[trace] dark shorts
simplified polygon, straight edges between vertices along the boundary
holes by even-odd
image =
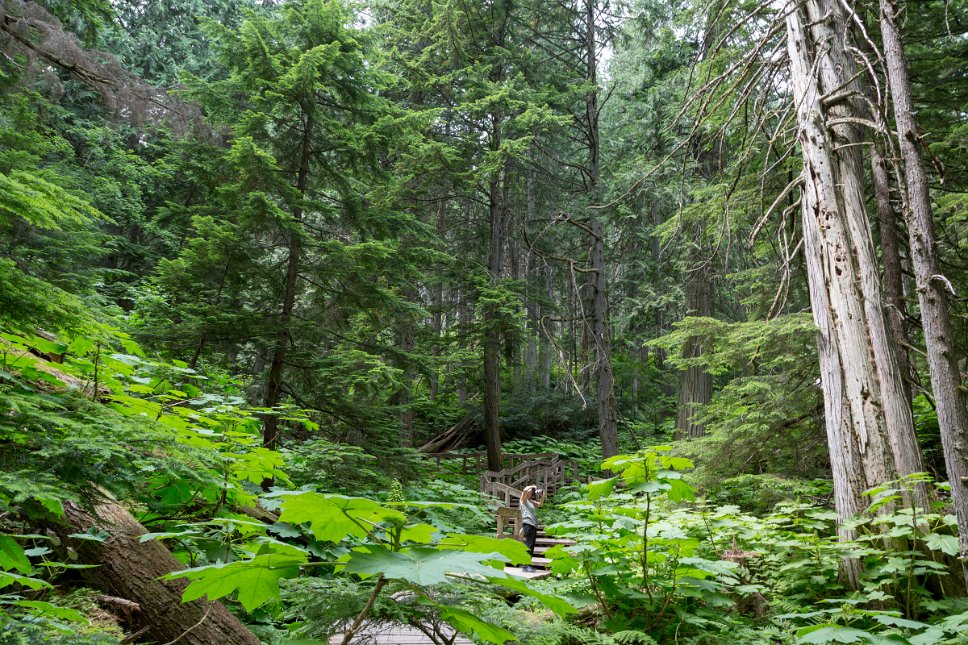
[[[524,542],[528,549],[530,555],[533,556],[537,537],[537,527],[530,524],[522,524],[522,535],[524,539]]]

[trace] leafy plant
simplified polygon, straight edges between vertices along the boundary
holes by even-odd
[[[564,505],[577,517],[546,528],[551,534],[571,536],[579,542],[575,547],[556,546],[548,551],[553,571],[561,573],[576,572],[583,575],[587,584],[586,593],[590,593],[605,616],[610,630],[641,629],[652,634],[684,611],[693,611],[697,621],[708,620],[714,615],[710,608],[731,606],[735,603],[727,594],[740,584],[737,563],[702,557],[699,541],[659,514],[659,505],[694,500],[695,490],[683,480],[683,471],[693,466],[688,460],[668,455],[668,446],[655,446],[630,455],[619,455],[602,462],[602,469],[616,473],[613,477],[586,484],[584,497]]]
[[[184,593],[185,601],[205,596],[212,600],[235,594],[248,612],[280,596],[279,580],[298,576],[300,571],[320,568],[339,576],[354,576],[372,584],[367,602],[349,631],[355,630],[370,613],[376,600],[390,583],[402,584],[419,598],[418,603],[432,609],[457,630],[475,635],[486,642],[502,643],[515,638],[514,634],[484,621],[463,609],[440,602],[432,591],[436,586],[454,580],[503,586],[538,599],[552,610],[563,615],[573,610],[570,604],[560,598],[542,593],[502,571],[504,564],[529,562],[529,556],[520,542],[457,533],[443,533],[432,525],[420,522],[412,523],[406,514],[395,508],[453,508],[452,502],[404,502],[382,505],[368,499],[310,492],[277,491],[269,498],[279,501],[280,522],[300,527],[319,542],[340,546],[333,560],[313,560],[309,550],[273,540],[256,539],[249,548],[251,555],[245,559],[218,563],[169,574],[168,579],[184,578],[190,581]]]

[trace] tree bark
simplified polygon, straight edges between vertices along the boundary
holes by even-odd
[[[854,66],[841,39],[846,32],[841,6],[824,0],[803,0],[786,17],[788,51],[804,166],[802,207],[805,255],[813,316],[818,328],[818,349],[836,506],[841,523],[865,507],[862,491],[902,475],[922,470],[911,418],[885,322],[879,279],[863,194],[863,172],[855,127],[841,119],[852,117],[851,104],[842,102],[825,109],[821,97],[849,88],[859,91],[851,77]],[[846,582],[856,588],[860,565],[849,559],[842,568]],[[841,524],[841,538],[852,537]]]
[[[432,319],[431,324],[434,337],[434,343],[432,347],[433,362],[429,381],[429,397],[431,402],[436,402],[440,386],[440,374],[437,361],[441,351],[440,338],[443,328],[443,313],[444,297],[443,282],[439,279],[433,287],[432,308]],[[446,216],[448,199],[442,198],[438,206],[437,227],[437,234],[439,239],[443,240],[446,233]]]
[[[541,386],[542,391],[546,393],[550,392],[552,384],[552,376],[554,361],[554,354],[551,342],[541,330],[539,349],[539,358]],[[555,302],[554,275],[550,268],[546,266],[543,276],[545,281],[546,294],[548,302]],[[550,335],[554,333],[555,323],[548,321],[549,331]],[[560,325],[558,336],[560,339],[564,334],[564,325]]]
[[[513,334],[504,334],[505,357],[510,364],[512,372],[511,377],[511,388],[512,398],[520,395],[523,384],[524,370],[522,369],[523,357],[522,347]],[[514,281],[519,281],[521,277],[521,270],[520,249],[513,234],[506,234],[509,276]],[[505,230],[513,230],[513,223],[509,221],[510,213],[510,208],[505,208]]]
[[[64,504],[68,526],[60,525],[53,527],[63,542],[75,549],[80,563],[98,565],[92,568],[79,570],[87,582],[107,594],[135,602],[140,606],[140,613],[149,629],[146,635],[151,640],[164,643],[177,641],[181,645],[257,645],[261,642],[241,622],[220,603],[197,600],[182,604],[181,595],[188,583],[183,580],[159,580],[161,576],[184,568],[159,541],[142,542],[138,540],[146,531],[129,512],[111,498],[96,505],[94,515],[70,502]],[[106,531],[111,535],[104,543],[67,537],[72,533],[83,533],[93,528]]]
[[[679,393],[676,414],[676,424],[677,436],[685,438],[696,438],[705,435],[705,426],[693,420],[693,416],[697,406],[708,404],[712,397],[712,376],[702,366],[690,366],[679,375]],[[710,316],[712,312],[712,292],[708,270],[700,269],[686,284],[686,316]],[[688,358],[696,358],[702,354],[702,344],[696,340],[690,340],[683,349],[683,357]]]
[[[614,379],[611,362],[611,336],[608,321],[608,309],[604,230],[599,213],[600,193],[600,151],[597,77],[597,36],[595,20],[596,0],[586,0],[587,78],[591,88],[586,96],[586,114],[588,130],[588,160],[590,206],[589,213],[589,227],[591,234],[590,266],[593,284],[591,301],[592,329],[594,352],[594,375],[596,386],[597,412],[603,459],[618,454],[617,415],[614,393]]]
[[[264,403],[264,407],[271,409],[278,405],[282,397],[284,364],[290,340],[290,325],[296,297],[301,251],[301,227],[303,208],[298,204],[293,210],[293,227],[288,232],[288,260],[282,307],[275,343],[271,356]],[[311,142],[314,125],[312,116],[307,115],[301,144],[300,163],[297,176],[296,187],[300,196],[304,195],[308,187]],[[270,412],[264,416],[263,439],[264,446],[274,448],[276,443],[278,430],[278,416]]]
[[[485,444],[489,470],[502,470],[500,423],[499,412],[501,396],[500,355],[501,351],[501,334],[499,312],[491,305],[484,310],[484,392],[483,403]],[[492,287],[497,285],[502,275],[505,234],[505,222],[508,206],[508,191],[509,162],[507,158],[499,169],[495,169],[490,176],[488,188],[489,218],[489,232],[488,275]],[[497,106],[489,117],[488,147],[491,154],[497,155],[501,151],[506,117],[503,106]],[[492,44],[498,48],[505,45],[510,14],[510,2],[495,2],[493,9],[496,27],[492,37]],[[505,70],[503,64],[493,64],[488,78],[497,87],[505,81]]]
[[[501,391],[500,364],[500,334],[498,314],[492,310],[493,306],[489,306],[484,313],[485,330],[484,349],[484,429],[488,466],[488,470],[497,471],[502,470],[501,445],[499,414]],[[492,285],[496,285],[501,275],[503,243],[503,209],[499,176],[491,180],[490,197],[490,247],[488,259],[488,269]]]
[[[404,354],[400,359],[400,366],[402,370],[402,385],[389,399],[390,404],[398,407],[398,418],[400,422],[400,437],[401,445],[408,447],[415,447],[413,429],[414,412],[410,404],[410,393],[413,387],[414,377],[410,357],[405,355],[411,353],[415,347],[415,324],[412,319],[407,318],[402,321],[398,338],[400,351]],[[403,296],[409,301],[415,301],[418,295],[415,289],[404,289]]]
[[[913,375],[908,348],[910,341],[905,327],[906,307],[904,300],[903,277],[899,241],[897,231],[897,214],[891,202],[889,174],[884,157],[876,145],[871,150],[871,164],[883,267],[883,289],[888,329],[894,344],[905,397],[910,405],[911,397],[910,381]]]
[[[898,142],[904,164],[904,176],[910,210],[908,214],[909,242],[923,327],[932,387],[935,398],[947,473],[951,487],[951,493],[959,528],[959,544],[963,575],[968,586],[968,410],[953,337],[946,288],[950,289],[950,282],[941,274],[937,255],[928,182],[921,153],[921,143],[911,92],[901,33],[897,21],[898,7],[890,0],[880,0],[880,21],[888,79],[893,99]]]
[[[458,326],[461,331],[458,342],[463,346],[463,338],[470,325],[470,313],[467,293],[468,289],[466,284],[458,288],[457,299]],[[455,380],[455,391],[459,405],[462,406],[467,402],[467,378],[465,372],[461,369]]]
[[[650,255],[657,268],[662,260],[659,237],[656,232],[662,222],[662,218],[658,194],[653,199],[651,207],[652,222],[653,226],[650,236]],[[663,305],[655,310],[655,336],[663,336],[666,332],[666,326],[667,308]],[[656,367],[663,372],[666,356],[665,350],[661,348],[653,348],[652,353],[654,357]],[[666,379],[662,379],[661,388],[664,397],[672,397],[674,390],[672,384]],[[664,419],[667,406],[663,405],[659,412]],[[656,133],[656,137],[660,136]]]

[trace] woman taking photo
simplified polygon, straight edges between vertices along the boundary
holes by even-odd
[[[537,528],[538,524],[537,520],[536,509],[543,505],[545,497],[544,491],[539,491],[535,485],[528,485],[523,491],[520,500],[520,513],[522,525],[521,530],[525,545],[527,546],[529,554],[533,557],[535,545],[537,537]],[[524,567],[524,571],[534,571],[530,565]],[[540,494],[540,500],[534,498]]]

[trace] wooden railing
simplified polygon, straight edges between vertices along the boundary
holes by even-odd
[[[481,476],[481,491],[486,492],[498,492],[497,484],[517,490],[523,489],[525,485],[532,484],[551,492],[564,485],[569,481],[578,479],[578,462],[574,459],[564,459],[556,455],[542,456],[542,458],[530,460],[500,471],[485,471]]]
[[[504,504],[497,509],[497,537],[521,539],[521,531],[520,508],[511,504],[520,500],[524,487],[532,484],[551,492],[568,482],[571,478],[578,479],[578,467],[577,460],[563,459],[553,454],[550,459],[538,459],[526,462],[499,472],[487,471],[481,475],[481,490],[494,496]]]
[[[482,452],[468,453],[454,453],[444,452],[442,453],[426,453],[424,456],[429,459],[433,459],[437,468],[439,469],[443,461],[461,460],[461,474],[467,474],[470,472],[480,472],[486,464],[486,453]],[[473,470],[468,470],[469,465],[473,465]]]
[[[505,469],[498,471],[483,471],[480,477],[480,490],[496,498],[500,505],[497,511],[497,536],[520,538],[521,523],[517,504],[526,485],[534,485],[550,494],[570,481],[579,480],[578,459],[564,458],[554,453],[508,453],[501,456]],[[444,461],[460,460],[462,473],[467,474],[472,466],[479,473],[486,464],[486,452],[469,453],[427,453],[426,457],[434,460],[438,470]]]
[[[482,492],[487,493],[492,495],[506,507],[510,507],[513,500],[518,500],[522,494],[522,490],[497,482],[490,482],[485,485],[482,482]]]
[[[497,508],[497,528],[496,537],[501,538],[512,538],[522,540],[521,529],[520,512],[518,508],[514,508],[507,506]]]

